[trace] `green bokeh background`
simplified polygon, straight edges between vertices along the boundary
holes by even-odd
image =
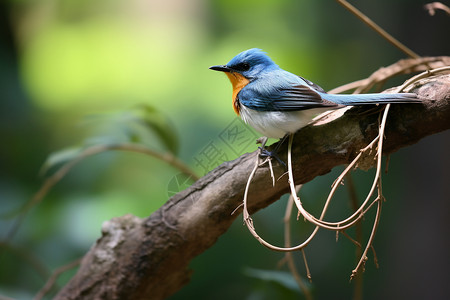
[[[262,48],[283,68],[312,80],[327,90],[367,76],[380,67],[406,57],[333,1],[291,0],[188,0],[94,0],[9,0],[0,3],[0,214],[0,238],[4,239],[16,219],[4,216],[27,202],[44,182],[38,171],[50,153],[82,143],[85,138],[115,129],[87,119],[131,109],[140,104],[150,105],[168,118],[178,137],[179,157],[201,175],[206,171],[195,162],[206,145],[219,142],[220,133],[236,118],[231,107],[231,87],[226,77],[208,70],[208,66],[225,63],[239,52],[252,47]],[[129,213],[142,217],[149,215],[168,200],[168,183],[180,172],[157,160],[137,154],[113,152],[91,157],[79,164],[30,212],[14,238],[0,249],[0,294],[18,299],[31,299],[44,284],[49,271],[82,256],[100,235],[101,224],[106,220]],[[447,132],[426,138],[419,143],[392,155],[388,174],[383,179],[386,202],[375,242],[380,268],[376,268],[369,257],[364,278],[364,299],[448,299],[449,235],[450,164],[448,156],[450,136]],[[255,278],[253,270],[275,270],[283,255],[271,252],[257,244],[239,219],[219,241],[191,264],[194,271],[191,283],[170,299],[298,299],[299,293],[277,282]],[[420,55],[448,55],[450,51],[450,18],[440,11],[432,18],[423,10],[424,0],[370,1],[352,1],[376,22]],[[322,232],[306,251],[313,277],[312,291],[317,299],[351,299],[354,285],[347,281],[355,264],[354,247],[342,237],[336,244],[334,233]],[[255,215],[256,226],[264,238],[282,244],[282,220],[286,198]],[[317,211],[340,168],[307,184],[302,191],[303,200],[313,211]],[[357,172],[354,176],[360,198],[369,184],[371,173]],[[343,191],[330,216],[338,218],[348,211],[349,203]],[[299,241],[308,231],[308,226],[293,229]],[[64,274],[57,283],[61,287],[73,275],[73,271]],[[237,154],[224,146],[223,150],[229,159],[237,158]],[[301,274],[304,274],[301,256],[295,255]],[[156,139],[150,147],[162,149]],[[253,151],[256,146],[250,144],[245,151]],[[374,215],[368,214],[366,227]]]

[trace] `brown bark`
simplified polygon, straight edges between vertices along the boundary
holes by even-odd
[[[219,236],[225,232],[240,213],[230,214],[241,203],[246,182],[254,163],[256,151],[221,165],[199,180],[189,188],[172,197],[157,211],[147,218],[142,219],[128,215],[105,222],[102,229],[102,235],[85,256],[77,273],[67,285],[57,294],[56,299],[162,299],[174,293],[189,282],[191,272],[188,267],[191,260],[213,245]],[[347,163],[377,135],[378,113],[362,115],[358,113],[359,109],[352,109],[342,117],[324,125],[306,127],[295,135],[293,154],[294,160],[294,173],[297,184],[307,182],[318,176],[329,172],[333,167]],[[424,104],[393,105],[389,113],[384,146],[385,154],[389,154],[414,143],[425,137],[450,128],[450,75],[443,75],[424,80],[413,90],[425,99]],[[257,171],[249,193],[249,209],[254,212],[272,203],[289,190],[287,180],[279,180],[273,188],[268,168],[264,166]],[[274,162],[275,176],[280,175],[285,171],[283,167]],[[286,160],[286,144],[281,151],[281,158]]]

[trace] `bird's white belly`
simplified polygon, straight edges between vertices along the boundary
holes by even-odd
[[[280,138],[289,133],[294,133],[301,128],[304,127],[310,123],[314,117],[330,109],[331,108],[319,108],[296,111],[257,111],[241,105],[240,108],[240,115],[244,122],[248,124],[267,137],[272,138]]]

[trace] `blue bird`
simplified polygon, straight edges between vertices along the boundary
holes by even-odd
[[[328,94],[322,88],[308,80],[284,70],[277,65],[263,52],[259,49],[253,48],[238,54],[225,65],[217,65],[209,68],[213,70],[225,72],[232,84],[233,88],[232,98],[234,111],[248,124],[267,137],[272,138],[281,138],[288,134],[294,133],[301,128],[311,123],[313,118],[326,111],[338,109],[346,106],[395,103],[421,103],[414,93],[350,94]]]

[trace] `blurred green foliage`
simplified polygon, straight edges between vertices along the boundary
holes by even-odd
[[[138,142],[157,150],[174,152],[201,176],[225,159],[232,159],[257,147],[252,143],[234,150],[223,143],[222,133],[237,120],[231,108],[231,88],[225,77],[209,71],[208,66],[225,63],[240,51],[254,47],[262,48],[283,68],[306,77],[327,89],[367,76],[381,66],[391,64],[404,56],[333,1],[257,0],[147,0],[82,1],[66,0],[8,0],[0,4],[0,174],[0,239],[5,238],[18,219],[5,216],[26,204],[45,180],[37,174],[46,160],[52,167],[74,157],[83,145],[120,141]],[[50,271],[83,255],[99,236],[102,221],[129,213],[145,218],[160,207],[174,191],[173,181],[181,172],[153,158],[131,153],[108,152],[84,159],[48,193],[41,203],[27,213],[15,236],[0,248],[0,294],[20,299],[31,299],[43,285]],[[414,209],[404,211],[405,219],[397,219],[396,212],[419,197],[427,197],[430,219],[420,220],[430,225],[436,220],[435,211],[448,212],[448,204],[443,209],[438,200],[449,197],[448,184],[448,157],[443,151],[449,138],[428,139],[427,146],[404,150],[393,157],[389,176],[385,183],[385,196],[389,199],[375,243],[381,262],[381,270],[368,263],[365,279],[365,299],[396,298],[418,299],[430,289],[442,296],[446,287],[439,279],[446,274],[443,268],[434,268],[433,282],[420,274],[431,273],[429,265],[422,263],[416,273],[407,272],[409,260],[397,265],[395,260],[409,248],[411,241],[398,238],[416,232],[410,227],[396,227],[399,223],[408,224],[419,215],[427,215],[425,208],[411,204]],[[244,299],[296,299],[301,295],[283,285],[282,273],[248,273],[248,269],[273,270],[283,255],[263,249],[238,221],[216,244],[193,262],[194,273],[192,283],[171,298],[226,299],[233,297]],[[449,21],[442,13],[430,18],[422,8],[423,0],[384,1],[360,1],[355,4],[389,32],[421,55],[442,55],[450,52]],[[353,286],[347,281],[354,264],[354,247],[345,240],[336,244],[332,233],[324,232],[307,250],[313,275],[313,291],[318,299],[347,299],[351,297]],[[282,244],[281,221],[285,204],[283,200],[255,215],[256,224],[268,239]],[[309,184],[302,191],[305,203],[317,210],[338,170]],[[205,167],[200,158],[212,144],[221,152],[221,156]],[[370,175],[359,171],[355,179],[361,198]],[[344,196],[333,208],[337,218],[350,210]],[[424,182],[413,175],[433,172],[435,179]],[[438,237],[448,232],[448,225],[431,227]],[[415,159],[421,152],[433,160],[420,164]],[[432,188],[432,193],[408,190],[410,186]],[[57,281],[60,287],[71,277],[72,270]],[[307,234],[308,228],[294,228],[293,232],[299,236]],[[260,276],[268,274],[279,278],[265,283]],[[252,139],[256,134],[249,129],[247,136]],[[409,162],[413,158],[419,165],[415,167]],[[183,178],[179,188],[188,186]],[[134,110],[136,106],[145,107],[139,112]]]

